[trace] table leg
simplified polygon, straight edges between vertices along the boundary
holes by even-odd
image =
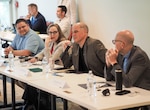
[[[3,95],[4,95],[3,99],[4,103],[4,107],[8,106],[7,105],[7,93],[6,80],[6,76],[4,75],[2,75],[3,79]]]
[[[63,108],[64,110],[68,110],[68,101],[65,99],[63,99]]]
[[[52,94],[50,95],[51,99],[51,110],[56,110],[56,96]]]
[[[38,90],[38,103],[37,107],[38,105],[37,110],[40,110],[40,100],[41,96],[41,92],[38,88],[37,92]]]
[[[11,86],[12,98],[12,110],[15,110],[15,81],[12,77],[11,80]]]

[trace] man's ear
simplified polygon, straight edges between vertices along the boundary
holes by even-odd
[[[63,10],[62,12],[65,17],[65,12]]]
[[[126,45],[126,43],[124,42],[121,43],[122,48],[124,48]]]

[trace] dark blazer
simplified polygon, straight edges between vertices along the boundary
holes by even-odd
[[[30,20],[28,20],[28,22],[30,26],[30,28],[34,30],[35,31],[41,32],[39,33],[42,34],[46,34],[47,32],[46,33],[47,27],[46,21],[44,17],[41,13],[38,12],[37,17],[36,15],[36,20],[34,24],[35,25],[32,25]]]
[[[98,40],[90,38],[91,37],[87,37],[87,38],[84,45],[83,50],[83,54],[86,65],[90,71],[91,69],[93,73],[98,76],[104,77],[104,73],[105,59],[105,54],[107,50],[104,46],[102,42]],[[79,72],[79,46],[76,42],[75,44],[74,42],[72,50],[72,54],[70,54],[70,56],[68,52],[64,52],[61,56],[61,58],[65,67],[71,67],[73,65],[75,70],[77,71],[75,72]]]
[[[123,83],[125,87],[129,87],[134,86],[142,88],[149,90],[150,90],[150,61],[147,55],[140,47],[134,46],[133,47],[130,54],[128,61],[127,68],[127,70],[126,75],[123,71]],[[119,55],[118,58],[118,64],[114,66],[107,69],[106,76],[106,80],[111,80],[115,79],[115,69],[122,69],[123,60],[123,56],[121,55]]]

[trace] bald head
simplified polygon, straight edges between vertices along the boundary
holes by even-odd
[[[132,32],[128,30],[123,30],[119,32],[118,32],[116,36],[116,38],[121,39],[123,39],[121,40],[128,44],[133,44],[134,40],[134,36]]]
[[[82,22],[77,22],[79,23],[76,23],[72,26],[74,27],[78,27],[84,29],[87,34],[89,30],[87,25],[86,24]]]
[[[78,43],[80,47],[81,47],[81,49],[84,44],[88,35],[88,27],[85,23],[79,22],[77,23],[75,23],[72,28],[72,35],[75,43],[76,41],[77,45]]]

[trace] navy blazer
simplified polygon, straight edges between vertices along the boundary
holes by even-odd
[[[34,23],[34,25],[32,25],[30,20],[28,20],[28,22],[30,26],[30,28],[34,30],[35,31],[40,32],[40,34],[46,34],[47,32],[46,33],[47,27],[46,21],[44,17],[41,13],[38,12],[38,13],[35,19],[36,19]]]

